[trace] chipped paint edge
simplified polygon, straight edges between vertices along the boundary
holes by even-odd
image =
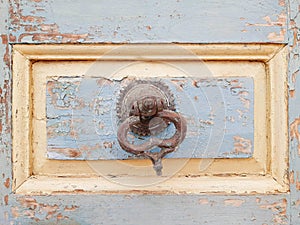
[[[62,59],[66,60],[90,60],[94,57],[106,60],[118,59],[114,54],[111,58],[107,51],[108,47],[112,48],[116,45],[96,45],[97,57],[93,46],[87,47],[87,45],[76,45],[75,53],[72,45],[14,45],[14,49],[13,60],[15,65],[20,65],[13,67],[13,81],[14,85],[13,92],[13,147],[13,167],[14,179],[13,190],[20,190],[22,183],[31,181],[30,177],[31,173],[31,147],[32,141],[30,138],[31,133],[30,123],[31,119],[30,106],[30,91],[31,63],[40,60],[58,60]],[[283,44],[253,44],[249,45],[233,44],[217,44],[205,45],[182,45],[182,47],[187,47],[193,50],[203,60],[254,60],[266,63],[280,65],[286,69],[286,61],[279,61],[276,56],[283,48]],[[287,150],[284,150],[282,156],[277,159],[284,160],[279,162],[275,161],[276,157],[272,158],[271,165],[280,165],[277,173],[271,171],[273,176],[281,176],[285,171],[288,161]],[[162,60],[162,57],[157,55],[163,48],[164,45],[149,44],[146,53],[156,53],[142,59],[146,60]],[[131,54],[126,56],[122,55],[118,60],[141,60],[137,53],[137,49],[144,50],[145,45],[133,45],[127,45],[133,47]],[[164,60],[190,60],[177,53],[172,48],[166,52],[173,56],[164,58]],[[288,185],[285,178],[277,177],[272,177],[281,187],[281,192],[285,192],[289,190]],[[29,128],[27,132],[22,132],[17,126],[23,123]],[[15,87],[21,82],[25,89],[21,90]],[[102,54],[105,54],[106,58],[102,58],[98,48],[103,50]],[[18,96],[26,97],[28,101],[23,101]],[[274,110],[275,115],[271,117],[271,121],[278,116]],[[23,82],[22,78],[15,74],[19,74],[27,81]],[[274,143],[279,139],[271,138]],[[20,67],[25,66],[20,74]],[[273,191],[279,190],[275,185]],[[284,131],[281,135],[287,135]],[[254,191],[259,190],[257,186]],[[213,53],[220,53],[214,56]],[[212,50],[217,48],[217,52]],[[286,129],[280,129],[281,132]],[[196,51],[199,46],[200,50]],[[273,73],[270,68],[269,72]],[[194,61],[196,57],[192,57]],[[268,178],[264,181],[268,182]],[[287,113],[286,111],[281,113]],[[35,179],[37,182],[39,179]]]

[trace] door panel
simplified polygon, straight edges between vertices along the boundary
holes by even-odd
[[[161,221],[166,224],[299,224],[299,195],[298,166],[299,124],[298,81],[297,76],[299,67],[298,56],[298,1],[254,1],[250,2],[236,1],[165,1],[161,2],[147,1],[112,1],[108,2],[92,0],[83,3],[79,1],[35,1],[12,0],[0,2],[0,21],[1,45],[0,52],[3,59],[0,82],[1,142],[0,158],[1,178],[0,224],[136,224],[152,224]],[[12,112],[12,44],[41,44],[50,43],[75,45],[79,43],[112,43],[276,43],[289,44],[289,71],[288,77],[289,94],[290,154],[289,167],[276,171],[278,166],[274,164],[274,170],[284,183],[289,172],[290,192],[267,194],[255,194],[221,193],[217,195],[213,193],[192,194],[188,192],[177,192],[169,193],[149,190],[146,194],[138,188],[125,192],[83,193],[83,189],[70,182],[72,194],[61,191],[50,195],[40,195],[37,190],[31,195],[22,193],[16,194],[13,189],[14,183],[13,164],[18,162],[12,160],[13,147],[12,142],[12,114],[17,112]],[[282,157],[282,148],[269,157],[277,159]],[[32,128],[24,126],[19,131],[24,134],[33,132]],[[277,104],[276,111],[285,110],[281,104]],[[271,132],[272,139],[282,139]],[[76,60],[76,52],[69,56]],[[25,56],[27,52],[20,52],[20,57]],[[24,174],[24,179],[32,174],[32,169],[30,174]],[[23,71],[27,69],[25,60]],[[276,129],[280,129],[280,124],[276,124]],[[277,98],[269,100],[275,103]],[[275,90],[279,87],[270,86]],[[286,78],[286,73],[280,74]],[[54,166],[56,170],[60,166]]]

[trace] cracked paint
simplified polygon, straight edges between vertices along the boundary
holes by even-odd
[[[276,42],[285,43],[289,41],[290,47],[290,61],[289,92],[292,99],[290,103],[290,125],[299,117],[298,89],[299,51],[298,43],[299,31],[299,1],[252,1],[248,2],[240,1],[166,1],[156,2],[148,1],[118,2],[107,2],[103,8],[99,2],[90,0],[83,3],[78,0],[71,1],[25,0],[0,1],[0,24],[1,44],[0,53],[2,57],[0,84],[0,145],[0,165],[4,167],[2,172],[0,193],[3,198],[0,204],[1,209],[0,224],[92,224],[96,222],[106,224],[142,224],[146,223],[155,224],[161,221],[161,217],[148,217],[150,212],[158,212],[164,214],[163,223],[170,224],[244,224],[250,223],[264,224],[299,224],[299,185],[297,181],[293,182],[293,175],[299,172],[299,156],[292,153],[298,152],[298,145],[291,147],[291,194],[237,196],[232,198],[227,196],[206,195],[198,201],[199,196],[180,195],[176,196],[163,195],[159,196],[153,195],[149,196],[135,195],[128,196],[116,195],[84,195],[80,192],[73,195],[34,196],[28,197],[13,194],[11,188],[12,176],[10,171],[11,165],[11,59],[10,44],[19,43],[100,43],[104,42],[125,43],[153,42],[157,43],[168,42],[205,43],[218,42],[245,43]],[[285,7],[289,8],[289,40],[284,30],[284,14]],[[299,143],[296,126],[294,123],[293,139]],[[264,26],[245,26],[249,23],[260,24],[263,17],[265,21]],[[285,198],[296,202],[291,207],[291,212],[287,212],[290,206]],[[143,208],[137,215],[123,212],[136,211],[137,208]],[[211,126],[210,119],[204,120],[203,126]],[[103,123],[98,123],[101,130],[107,129]],[[233,204],[239,204],[243,202],[240,206],[235,206],[233,211]],[[290,222],[288,218],[288,213],[292,214]],[[237,119],[229,118],[233,122]]]
[[[174,95],[178,112],[185,116],[188,123],[187,137],[179,147],[170,157],[175,158],[196,158],[203,157],[224,158],[246,158],[251,157],[253,150],[252,142],[253,136],[254,91],[252,78],[240,77],[226,78],[196,79],[174,78],[161,78],[160,81],[166,84]],[[119,121],[116,113],[117,105],[117,99],[121,89],[131,82],[132,78],[125,78],[120,81],[112,79],[108,82],[104,79],[85,77],[60,77],[55,80],[50,79],[47,83],[47,98],[46,102],[47,116],[48,158],[69,160],[74,159],[81,160],[88,159],[92,160],[103,159],[125,159],[133,157],[121,149],[118,143],[116,133]],[[224,139],[218,153],[210,152],[204,153],[210,138],[217,139]],[[224,137],[214,136],[212,129],[219,126],[225,127],[224,121],[231,121],[226,126]],[[130,141],[137,144],[141,143],[148,137],[140,138],[129,134]],[[171,124],[160,136],[166,137],[175,130]],[[199,140],[196,147],[195,140]],[[217,105],[223,105],[218,109]],[[237,135],[242,133],[243,137]],[[201,110],[197,110],[200,106]]]
[[[243,138],[238,136],[235,136],[233,137],[235,142],[234,143],[234,147],[233,151],[235,154],[246,153],[246,154],[250,152],[251,152],[252,146],[251,140]]]
[[[281,202],[277,202],[269,204],[266,204],[260,205],[261,210],[262,209],[266,209],[270,210],[275,213],[272,222],[275,224],[287,224],[288,220],[287,222],[287,200],[283,198]]]
[[[55,204],[49,204],[37,202],[38,201],[34,198],[28,197],[22,197],[18,199],[18,201],[23,208],[20,210],[19,208],[13,207],[11,209],[12,213],[15,218],[20,217],[21,215],[37,222],[45,220],[62,220],[70,218],[62,213],[65,212],[72,212],[77,211],[79,207],[75,205],[70,206],[66,206],[62,208],[61,205]]]

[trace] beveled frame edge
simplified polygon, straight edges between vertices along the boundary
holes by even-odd
[[[78,44],[74,45],[62,44],[51,44],[35,45],[17,44],[13,46],[13,65],[12,112],[13,128],[12,132],[13,138],[13,190],[16,191],[24,182],[29,181],[32,174],[31,161],[31,143],[30,139],[32,130],[30,123],[32,118],[30,97],[32,93],[30,89],[31,79],[31,63],[42,60],[136,60],[137,52],[142,48],[147,54],[141,59],[152,60],[195,60],[195,55],[202,60],[238,60],[257,61],[265,63],[270,83],[268,84],[270,109],[268,115],[270,119],[268,135],[270,145],[269,154],[269,169],[271,176],[264,178],[275,180],[278,184],[273,191],[285,192],[289,190],[287,175],[288,161],[288,135],[287,112],[287,85],[286,81],[287,67],[287,48],[282,44],[175,44],[129,44],[116,54],[108,54],[117,47],[125,45],[107,44]],[[188,50],[187,54],[178,54],[178,46]],[[276,133],[279,129],[280,133]],[[22,98],[19,98],[21,93]]]

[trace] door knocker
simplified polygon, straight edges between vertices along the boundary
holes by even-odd
[[[187,127],[184,117],[175,111],[174,97],[167,86],[160,82],[156,81],[134,81],[121,91],[117,106],[117,112],[120,122],[117,135],[120,146],[127,152],[142,157],[149,158],[152,162],[157,175],[162,175],[162,158],[169,153],[173,152],[183,140],[185,138]],[[129,131],[139,136],[149,137],[147,142],[137,145],[135,145],[129,142],[128,137]],[[162,139],[155,136],[165,130],[172,122],[176,130],[172,137],[166,139]],[[151,150],[156,147],[160,147],[160,151],[156,152],[151,152]]]

